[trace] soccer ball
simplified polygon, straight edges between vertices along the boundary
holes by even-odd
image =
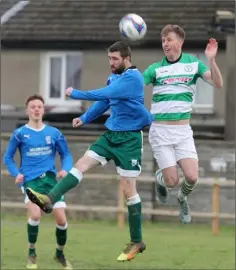
[[[143,39],[147,31],[147,27],[145,22],[143,19],[143,18],[136,14],[130,13],[132,14],[128,14],[121,19],[119,24],[119,28],[122,35],[123,36],[133,41],[135,41]]]

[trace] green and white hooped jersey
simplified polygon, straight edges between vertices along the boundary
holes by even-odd
[[[149,66],[143,73],[145,85],[152,83],[153,85],[153,91],[151,111],[154,120],[163,121],[174,120],[189,119],[192,109],[193,96],[195,93],[197,79],[202,76],[209,69],[204,64],[195,57],[189,54],[182,53],[181,57],[177,62],[169,63],[165,57],[160,61]]]

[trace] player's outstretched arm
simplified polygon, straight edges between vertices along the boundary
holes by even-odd
[[[11,136],[10,138],[4,154],[3,157],[3,162],[7,169],[9,173],[12,177],[15,177],[20,173],[19,170],[16,165],[14,160],[14,156],[20,144],[20,141],[15,131]]]
[[[111,84],[103,88],[97,89],[96,90],[82,91],[74,89],[71,87],[66,89],[66,95],[72,98],[72,99],[87,100],[97,101],[101,100],[118,99],[125,99],[132,98],[133,94],[134,94],[133,91],[129,91],[127,90],[134,89],[135,91],[136,87],[135,86],[137,83],[136,79],[133,76],[125,75],[121,77],[123,78],[122,79],[118,79]]]
[[[67,142],[64,136],[60,131],[56,143],[56,149],[60,157],[61,166],[61,170],[68,172],[69,172],[73,165],[73,161],[72,156],[69,149]]]

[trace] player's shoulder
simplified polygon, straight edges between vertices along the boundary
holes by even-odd
[[[135,66],[132,66],[123,72],[121,78],[123,77],[127,84],[127,82],[129,82],[136,85],[137,86],[135,87],[140,86],[140,89],[142,89],[144,83],[144,79],[142,74],[140,70]]]
[[[13,137],[19,141],[21,141],[25,138],[24,137],[30,136],[29,131],[27,127],[27,125],[24,125],[19,127],[14,130],[13,131],[11,137]]]
[[[139,77],[141,74],[140,70],[135,66],[131,66],[131,67],[125,70],[122,74],[122,76],[124,76],[128,77],[128,76],[133,78],[134,77]]]
[[[21,138],[19,137],[25,134],[27,129],[26,125],[22,125],[24,126],[21,126],[17,128],[13,131],[13,135],[15,136],[19,136],[17,137]]]
[[[45,131],[51,133],[51,134],[56,136],[61,134],[61,131],[57,128],[53,126],[46,124],[45,127]]]
[[[164,56],[163,58],[158,61],[153,63],[148,66],[146,70],[155,70],[155,69],[160,67],[164,65],[163,64],[165,60]]]

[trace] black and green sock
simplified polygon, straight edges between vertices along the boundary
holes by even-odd
[[[188,182],[185,178],[181,185],[180,189],[178,193],[178,197],[180,201],[183,201],[186,197],[187,196],[193,191],[197,184],[197,180],[195,183],[192,183]]]
[[[127,199],[128,215],[129,228],[130,232],[131,242],[134,242],[138,243],[142,241],[142,212],[141,214],[142,209],[140,196],[137,194]]]
[[[36,256],[36,254],[35,245],[37,241],[39,225],[40,221],[38,220],[39,221],[32,220],[30,217],[28,220],[27,228],[28,240],[29,246],[28,255],[31,256]]]
[[[83,178],[83,174],[77,169],[74,166],[67,175],[68,176],[66,176],[58,182],[50,192],[48,195],[52,202],[53,203],[57,202],[61,197],[71,189],[77,186],[82,179]]]
[[[56,256],[59,257],[63,254],[63,250],[67,240],[67,222],[65,226],[61,226],[57,225],[56,228],[56,239],[57,245],[56,252]]]

